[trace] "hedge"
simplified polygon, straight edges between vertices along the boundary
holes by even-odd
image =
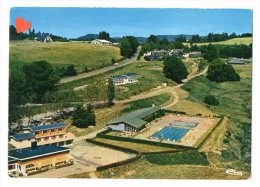
[[[96,137],[102,138],[104,139],[108,139],[122,141],[132,142],[136,143],[140,143],[145,144],[158,146],[165,147],[180,149],[181,148],[190,149],[194,149],[193,147],[189,147],[181,145],[177,145],[166,143],[157,142],[145,140],[129,138],[127,137],[121,137],[109,135],[99,133]]]

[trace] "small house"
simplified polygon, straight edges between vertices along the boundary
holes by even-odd
[[[35,38],[37,41],[44,42],[44,43],[53,42],[53,40],[50,35],[46,33],[42,33],[41,35]]]

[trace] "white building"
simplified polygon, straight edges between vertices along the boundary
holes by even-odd
[[[108,81],[109,79],[113,79],[112,80],[115,85],[119,85],[130,84],[138,82],[138,75],[133,73],[130,73],[122,75],[108,77],[107,80]]]
[[[91,44],[98,45],[112,45],[113,43],[109,41],[101,39],[94,39],[96,40],[92,40],[91,43]]]

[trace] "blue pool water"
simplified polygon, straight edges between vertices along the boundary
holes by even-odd
[[[177,141],[181,139],[189,130],[190,129],[177,128],[169,126],[167,127],[166,127],[152,135],[155,138],[168,140],[169,139],[171,141]]]

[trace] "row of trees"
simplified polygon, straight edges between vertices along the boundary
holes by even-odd
[[[252,34],[250,33],[244,33],[240,35],[238,35],[235,33],[230,34],[223,32],[222,34],[216,33],[217,34],[211,33],[210,32],[207,36],[193,35],[192,36],[189,42],[192,43],[209,42],[214,42],[223,41],[235,38],[252,37]]]

